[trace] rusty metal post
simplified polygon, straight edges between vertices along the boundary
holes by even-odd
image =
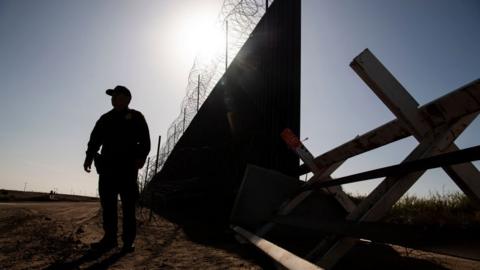
[[[161,142],[161,135],[159,135],[157,148],[157,152],[155,166],[155,175],[157,172],[158,167],[159,153]]]

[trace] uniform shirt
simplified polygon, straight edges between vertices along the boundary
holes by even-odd
[[[139,159],[144,162],[150,150],[150,139],[148,127],[144,117],[140,112],[132,109],[128,109],[121,111],[117,111],[113,109],[102,115],[96,123],[94,128],[91,134],[86,153],[89,161],[93,160],[101,146],[101,160],[105,167],[106,172],[113,170],[116,171],[122,171],[129,168],[134,168],[135,164],[135,160]],[[96,159],[97,172],[99,169]]]

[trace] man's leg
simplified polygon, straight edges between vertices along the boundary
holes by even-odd
[[[122,179],[127,180],[125,185],[120,192],[121,202],[122,200],[123,222],[123,232],[122,237],[124,248],[128,250],[125,251],[133,251],[133,245],[136,235],[136,219],[135,212],[136,202],[138,198],[138,186],[136,180],[136,173],[135,176],[132,176],[128,179]]]
[[[115,189],[113,184],[114,180],[112,176],[102,174],[99,178],[99,192],[102,209],[103,224],[104,234],[102,241],[108,242],[112,242],[116,244],[117,230],[117,213],[118,193]]]

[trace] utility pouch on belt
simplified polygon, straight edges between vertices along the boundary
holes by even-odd
[[[106,166],[104,158],[101,154],[97,153],[96,153],[94,157],[94,163],[97,173],[100,174],[104,173],[106,168],[105,168]]]

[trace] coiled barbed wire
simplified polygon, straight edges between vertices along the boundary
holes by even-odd
[[[188,82],[186,90],[186,94],[181,104],[181,110],[179,115],[171,124],[168,129],[165,141],[159,152],[158,165],[155,164],[157,159],[156,155],[150,157],[150,162],[146,168],[144,173],[139,175],[139,181],[143,181],[148,182],[161,168],[170,154],[178,140],[183,134],[201,106],[225,72],[227,67],[232,61],[248,38],[255,27],[266,12],[269,5],[275,0],[224,0],[220,13],[217,18],[214,28],[222,29],[224,40],[219,40],[222,44],[219,45],[216,51],[209,55],[208,60],[201,56],[201,51],[196,57],[188,77]]]

